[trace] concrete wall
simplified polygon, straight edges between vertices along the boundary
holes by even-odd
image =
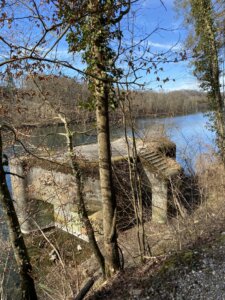
[[[146,168],[145,167],[145,172],[151,184],[152,198],[152,222],[157,223],[166,223],[167,221],[167,215],[168,195],[168,181],[164,179],[157,177],[157,175],[152,173]]]
[[[52,205],[54,212],[54,217],[56,225],[61,228],[62,227],[69,232],[75,234],[77,231],[84,235],[84,230],[81,226],[77,212],[76,197],[76,185],[72,175],[60,172],[47,170],[35,166],[26,170],[23,166],[23,162],[18,159],[13,159],[10,163],[10,171],[24,177],[24,179],[22,179],[17,176],[11,176],[12,193],[20,222],[22,231],[26,233],[36,229],[35,221],[39,213],[39,207],[35,201],[38,200]],[[84,186],[84,193],[87,200],[88,198],[88,208],[93,214],[97,210],[101,209],[100,185],[99,180],[93,177],[87,177]],[[49,226],[53,225],[52,220],[49,221]],[[47,211],[42,208],[44,213],[48,215]],[[47,209],[51,211],[51,207]]]
[[[37,228],[32,220],[37,213],[31,208],[35,207],[33,200],[38,199],[51,204],[50,211],[53,207],[54,215],[55,225],[69,232],[85,237],[85,231],[79,220],[76,203],[76,185],[73,176],[67,173],[59,172],[55,170],[46,170],[43,168],[35,166],[27,169],[23,167],[23,162],[18,159],[13,159],[10,164],[11,171],[25,177],[22,179],[16,176],[11,176],[12,191],[23,232],[28,232]],[[167,220],[167,202],[168,186],[167,181],[152,173],[146,166],[142,166],[143,172],[143,176],[145,176],[145,185],[149,187],[147,191],[151,193],[152,205],[152,221],[158,223],[165,223]],[[87,176],[87,172],[85,179],[84,186],[84,194],[87,201],[87,205],[91,216],[101,210],[101,203],[100,182],[97,176]],[[127,173],[127,180],[129,180],[129,176]]]
[[[30,223],[29,216],[29,204],[27,200],[26,194],[27,180],[26,175],[23,179],[17,176],[11,176],[12,197],[13,197],[14,202],[15,206],[21,226],[21,228],[22,232],[27,233],[32,229],[32,224]],[[20,160],[15,159],[11,165],[10,163],[10,170],[11,172],[19,175],[20,176],[24,176],[24,172],[22,164]]]

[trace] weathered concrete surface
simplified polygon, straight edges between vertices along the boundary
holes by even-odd
[[[24,170],[22,160],[13,160],[10,164],[11,171],[24,177],[24,180],[16,176],[11,176],[12,194],[15,201],[22,230],[24,234],[37,229],[34,219],[38,213],[38,207],[34,208],[34,199],[51,204],[54,208],[54,214],[55,226],[56,226],[73,234],[81,235],[84,240],[85,238],[85,234],[84,229],[79,219],[76,202],[76,185],[73,177],[71,174],[48,170],[35,166]],[[85,197],[88,201],[87,207],[91,214],[101,209],[100,185],[99,180],[93,177],[87,177],[85,181],[84,190]],[[46,227],[53,225],[51,221]]]
[[[24,170],[21,162],[19,159],[15,159],[11,165],[10,163],[10,170],[11,172],[19,175],[20,177],[16,176],[11,176],[12,195],[15,205],[15,206],[21,226],[21,230],[25,233],[29,233],[31,229],[31,225],[29,221],[29,207],[26,195],[27,179],[27,177],[21,178],[23,175],[24,177]]]
[[[12,159],[10,165],[11,171],[25,177],[21,179],[15,176],[11,178],[12,184],[13,196],[16,201],[20,220],[23,232],[28,232],[36,227],[30,214],[34,213],[31,208],[33,198],[51,204],[54,209],[54,213],[55,225],[61,228],[84,238],[85,234],[85,230],[79,220],[76,201],[76,184],[69,168],[68,155],[57,154],[50,159],[46,159],[33,161],[28,158]],[[152,199],[152,221],[162,223],[167,222],[167,207],[168,181],[173,176],[180,172],[180,166],[174,161],[175,145],[164,138],[164,145],[162,141],[152,141],[146,144],[141,140],[136,141],[138,154],[142,168],[142,172],[145,179],[145,184],[151,188],[151,195],[148,197]],[[84,193],[90,216],[94,223],[101,223],[101,200],[100,185],[98,171],[98,148],[97,144],[79,146],[76,149],[76,154],[84,175]],[[112,150],[112,160],[116,165],[118,161],[123,161],[126,163],[128,155],[127,145],[124,139],[120,139],[113,142],[111,146]],[[129,147],[132,152],[132,142],[129,140]],[[127,181],[129,181],[129,174],[127,173]],[[123,170],[117,170],[118,173]],[[128,184],[126,188],[130,189]]]
[[[157,223],[166,223],[167,221],[167,216],[168,196],[168,183],[167,181],[157,177],[154,173],[153,175],[149,170],[146,170],[146,174],[148,178],[151,183],[152,197],[152,222]]]

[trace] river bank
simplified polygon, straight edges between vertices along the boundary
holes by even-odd
[[[203,108],[205,109],[201,108],[201,110],[195,109],[188,112],[181,111],[179,112],[159,112],[155,113],[146,111],[140,111],[138,114],[136,110],[133,114],[134,120],[144,119],[145,118],[158,119],[169,118],[173,118],[181,116],[186,116],[194,114],[202,113],[203,114],[207,113],[208,111],[207,107]],[[56,126],[60,127],[64,127],[64,123],[56,120],[45,120],[47,121],[37,122],[32,122],[32,121],[27,123],[25,122],[22,123],[17,126],[17,130],[26,130],[38,128],[46,128]],[[90,117],[84,122],[84,120],[74,119],[68,121],[68,125],[73,126],[80,126],[85,124],[85,126],[92,126],[95,122],[95,115],[94,115]],[[112,112],[112,116],[110,121],[112,126],[115,124],[122,126],[123,122],[123,116],[122,112],[116,110]]]
[[[224,284],[225,268],[224,258],[225,252],[225,232],[217,233],[215,237],[210,240],[200,241],[196,246],[191,249],[187,249],[170,256],[160,256],[148,259],[144,266],[135,267],[129,269],[117,276],[110,284],[105,286],[99,291],[89,296],[87,300],[98,300],[102,299],[109,300],[162,300],[186,299],[193,300],[205,299],[210,300],[222,300],[225,293],[225,282]]]
[[[148,118],[150,117],[138,118],[135,121],[135,128],[134,128],[136,137],[146,139],[149,137],[159,136],[166,136],[174,142],[177,147],[177,156],[178,162],[182,164],[183,167],[187,168],[187,164],[194,165],[198,156],[207,151],[214,148],[214,133],[207,128],[207,124],[209,123],[209,117],[202,113],[196,113],[194,114],[177,116],[175,117],[166,117]],[[56,126],[52,126],[33,128],[28,133],[30,134],[25,137],[21,136],[24,140],[24,143],[28,145],[33,145],[33,149],[37,148],[46,149],[46,154],[57,151],[57,149],[66,149],[66,140],[63,134],[65,131],[63,126],[54,125]],[[77,131],[73,138],[74,146],[93,143],[97,141],[97,135],[95,126],[89,125],[78,126],[76,124],[71,126],[71,130]],[[112,140],[119,138],[124,136],[124,128],[119,123],[111,127],[111,136]],[[128,136],[133,136],[129,126],[127,132]]]
[[[214,156],[214,163],[211,162],[211,156],[205,157],[205,165],[200,168],[198,174],[198,182],[200,190],[202,191],[200,204],[183,217],[179,215],[172,219],[165,225],[155,225],[151,223],[145,224],[145,231],[148,245],[151,249],[151,255],[146,256],[144,264],[138,263],[138,249],[134,247],[135,230],[131,230],[119,236],[119,240],[127,265],[124,273],[117,274],[111,282],[95,288],[88,298],[90,300],[104,299],[111,300],[117,300],[121,299],[132,300],[158,300],[162,299],[166,300],[183,299],[197,300],[199,299],[220,300],[224,299],[225,290],[224,279],[225,229],[224,190],[225,186],[224,175],[224,168]]]
[[[89,102],[89,92],[85,83],[79,83],[71,79],[62,77],[54,78],[50,76],[46,76],[45,80],[40,80],[36,78],[38,84],[42,91],[42,94],[32,80],[28,79],[24,88],[10,88],[0,87],[0,93],[1,109],[4,113],[3,119],[9,124],[13,124],[16,128],[25,127],[47,126],[62,123],[58,117],[59,112],[70,120],[74,124],[81,124],[93,122],[95,119],[95,113],[94,109]],[[160,91],[149,91],[128,91],[129,99],[132,109],[134,118],[168,116],[176,116],[184,114],[190,114],[208,110],[208,103],[206,94],[202,92],[189,90],[184,90],[168,92]],[[113,121],[117,122],[122,119],[122,112],[118,106],[115,110],[111,110],[110,114]],[[118,99],[114,100],[119,103]]]

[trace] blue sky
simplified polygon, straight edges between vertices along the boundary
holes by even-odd
[[[182,20],[174,9],[174,5],[173,0],[163,0],[165,7],[161,4],[159,0],[145,0],[140,2],[137,5],[139,9],[137,15],[136,23],[137,25],[137,31],[143,34],[147,34],[157,27],[161,28],[151,36],[148,43],[151,47],[153,52],[158,53],[172,49],[172,52],[178,52],[184,48],[184,43],[187,32],[182,24]],[[164,73],[163,78],[168,77],[172,79],[162,86],[164,90],[194,89],[198,89],[198,83],[196,79],[193,75],[188,61],[183,62],[163,64]],[[148,86],[158,90],[158,83],[153,82]],[[175,81],[171,80],[175,78]]]
[[[183,27],[181,18],[178,18],[177,14],[174,9],[173,0],[164,0],[164,7],[159,0],[139,0],[133,7],[132,11],[135,12],[134,39],[137,43],[141,39],[146,36],[157,28],[159,28],[144,43],[144,45],[148,45],[153,53],[160,53],[169,51],[174,52],[180,52],[184,47],[184,43],[187,32]],[[167,77],[171,80],[164,84],[155,80],[156,76],[151,74],[146,75],[146,72],[139,72],[140,77],[141,75],[140,83],[146,82],[146,89],[162,90],[160,89],[167,91],[185,89],[198,89],[198,84],[196,79],[193,75],[188,61],[183,62],[163,64],[163,72],[159,73],[159,77],[162,79]],[[124,39],[126,44],[129,45],[130,37],[126,30],[128,21],[132,17],[133,13],[131,12],[127,18],[126,16],[121,27],[124,29]],[[68,57],[67,46],[65,42],[63,47],[58,50],[62,58],[64,56]],[[76,62],[77,66],[82,67],[81,61],[79,55],[75,55],[74,62]],[[125,65],[123,62],[120,66],[126,69]],[[71,72],[64,71],[68,74]]]
[[[157,54],[169,51],[174,60],[174,52],[180,52],[183,48],[183,44],[187,33],[182,26],[182,20],[176,17],[176,13],[173,8],[173,0],[163,0],[164,7],[159,0],[140,0],[132,6],[132,10],[129,15],[124,18],[122,25],[122,29],[124,29],[124,44],[129,45],[131,36],[128,32],[127,27],[131,28],[132,24],[131,19],[134,18],[134,34],[133,38],[135,43],[152,33],[143,43],[143,47],[149,47],[152,54]],[[198,89],[197,81],[192,74],[191,68],[188,65],[188,61],[176,63],[173,62],[164,64],[158,67],[163,67],[163,72],[156,74],[152,70],[149,75],[142,71],[137,74],[141,77],[139,83],[146,83],[146,88],[151,89],[161,89],[160,85],[162,85],[162,89],[166,91],[184,89]],[[25,40],[32,47],[38,40],[41,33],[41,25],[39,29],[31,22],[21,20],[12,28],[7,28],[7,26],[1,29],[2,34],[21,44]],[[57,54],[59,59],[64,60],[69,60],[77,68],[81,69],[85,67],[82,63],[80,54],[73,55],[68,53],[68,45],[63,38],[57,48]],[[26,10],[26,0],[22,6],[16,7],[15,14],[20,17],[28,14]],[[0,60],[7,58],[7,51],[0,43],[1,49],[0,56]],[[161,80],[168,77],[170,80],[165,85],[155,79],[159,76]],[[55,37],[50,34],[47,47],[54,43]],[[70,76],[75,76],[74,71],[70,71],[63,69],[63,73]],[[125,62],[120,62],[119,66],[124,68],[126,73],[128,67]],[[52,11],[43,10],[44,15],[51,15]],[[55,57],[55,52],[47,56],[51,58]],[[136,50],[137,57],[141,54],[141,50]],[[47,50],[39,46],[40,52]],[[48,71],[54,73],[56,68]],[[36,1],[41,5],[41,2]]]

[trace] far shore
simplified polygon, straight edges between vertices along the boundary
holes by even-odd
[[[148,113],[134,116],[135,119],[146,118],[153,118],[151,119],[158,118],[165,118],[189,115],[200,113],[206,113],[208,112],[207,108],[199,111],[191,111],[186,113],[182,112],[178,113]],[[16,128],[20,129],[24,129],[41,128],[45,128],[53,126],[64,126],[64,123],[60,122],[52,121],[54,122],[48,122],[42,121],[44,122],[40,122],[32,123],[34,122],[23,123]],[[122,123],[122,116],[115,114],[113,118],[112,123],[115,122],[123,124]],[[78,124],[76,125],[84,124],[84,122],[79,121],[75,120],[73,120],[68,122],[72,125]],[[91,124],[95,122],[95,118],[89,118],[85,123],[86,124]]]

